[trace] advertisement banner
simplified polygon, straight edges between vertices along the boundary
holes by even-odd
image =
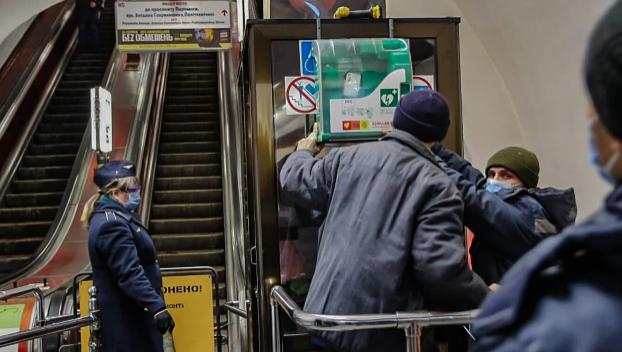
[[[177,276],[164,276],[162,290],[167,307],[175,322],[175,326],[172,337],[176,351],[191,352],[213,352],[215,347],[214,326],[214,307],[212,295],[212,279],[210,275],[181,275]],[[82,317],[88,314],[88,289],[93,285],[91,280],[80,281],[80,312]],[[81,328],[81,347],[83,352],[88,352],[89,327]]]
[[[217,0],[197,0],[193,1],[116,1],[116,29],[117,45],[120,51],[184,51],[207,50],[219,50],[231,48],[231,31],[230,2]]]

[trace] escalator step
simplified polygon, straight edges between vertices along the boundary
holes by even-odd
[[[33,193],[54,192],[63,192],[66,186],[67,182],[67,178],[61,178],[59,179],[47,179],[41,180],[37,179],[33,180],[16,180],[12,183],[11,187],[15,193]]]
[[[164,177],[179,177],[202,176],[217,176],[221,175],[221,169],[220,164],[187,164],[185,165],[160,165],[156,167],[156,175]]]
[[[181,143],[160,143],[160,152],[165,153],[178,153],[187,152],[191,153],[198,152],[220,152],[220,142],[185,142]]]
[[[23,222],[12,222],[0,223],[0,238],[4,239],[17,238],[34,237],[33,235],[45,236],[51,225],[51,221],[35,221],[27,222],[21,221]]]
[[[214,95],[218,93],[218,89],[216,85],[212,85],[207,87],[201,87],[197,89],[196,88],[174,87],[167,87],[166,94],[167,99],[174,96],[187,96],[199,93],[206,95]]]
[[[3,208],[0,209],[0,221],[26,221],[35,219],[47,221],[52,221],[54,218],[59,208],[55,206],[32,206],[30,207],[25,207]]]
[[[222,217],[207,217],[203,218],[195,218],[173,219],[154,219],[150,220],[149,228],[154,234],[167,233],[185,233],[208,232],[218,232],[223,230],[223,221]]]
[[[191,164],[214,163],[221,163],[221,154],[214,152],[209,152],[207,153],[178,153],[160,154],[158,158],[158,165],[183,164]]]
[[[222,186],[221,176],[206,176],[204,177],[160,177],[156,178],[154,188],[159,191],[170,190],[179,190],[186,189],[184,190],[201,189],[220,189]]]
[[[164,118],[167,123],[172,122],[193,122],[210,120],[214,121],[218,121],[219,116],[217,112],[175,112],[173,113],[165,113]]]
[[[43,122],[38,126],[38,131],[45,133],[52,133],[67,132],[72,133],[72,132],[76,133],[81,132],[79,133],[84,133],[86,126],[86,122],[75,122],[59,123]]]
[[[78,105],[83,105],[89,107],[90,101],[90,95],[76,95],[72,96],[68,95],[57,95],[55,94],[51,101],[52,104],[58,104],[63,105],[67,104]]]
[[[64,124],[65,123],[76,123],[80,122],[86,125],[89,117],[89,112],[83,113],[85,112],[80,112],[76,113],[46,113],[43,118],[43,122],[48,123]]]
[[[83,136],[83,132],[76,132],[72,133],[66,132],[64,133],[36,133],[34,137],[35,143],[44,144],[71,143],[69,142],[80,143]]]
[[[85,105],[61,105],[51,104],[47,107],[46,112],[53,114],[56,113],[81,113],[88,114],[89,112],[89,106],[84,104]]]
[[[224,250],[204,250],[200,251],[186,251],[164,252],[160,252],[158,255],[158,261],[162,267],[205,266],[211,266],[224,265],[225,261]]]
[[[200,112],[217,110],[218,106],[216,102],[208,102],[188,104],[165,104],[164,113],[174,113],[179,112],[183,113],[190,112]]]
[[[195,218],[199,216],[216,217],[223,217],[223,208],[222,203],[218,202],[219,203],[207,203],[181,204],[153,205],[151,211],[151,220],[157,219],[184,218]]]
[[[5,201],[7,206],[12,207],[42,206],[49,205],[58,205],[62,198],[64,192],[40,192],[42,193],[19,194],[9,193],[5,195]]]
[[[75,154],[57,154],[53,155],[47,155],[43,156],[39,155],[26,155],[24,158],[24,166],[43,166],[66,165],[73,164],[75,158]]]
[[[169,252],[172,250],[190,250],[198,248],[213,249],[224,248],[224,233],[193,233],[191,234],[167,234],[153,235],[152,238],[159,252]]]
[[[222,189],[212,190],[183,190],[161,191],[154,191],[153,202],[160,204],[176,204],[199,203],[207,203],[222,202]]]
[[[72,153],[76,153],[79,147],[79,143],[63,143],[47,145],[41,144],[36,144],[32,143],[29,147],[29,153],[32,155],[55,155]]]
[[[163,124],[162,130],[167,132],[196,131],[217,131],[219,127],[218,121],[197,121],[195,122],[168,122]]]
[[[187,96],[180,96],[176,95],[172,96],[166,96],[166,103],[171,105],[182,104],[199,104],[204,102],[217,101],[218,97],[214,95],[206,94],[202,92],[196,92]]]
[[[160,137],[161,142],[180,142],[203,141],[219,141],[219,135],[218,131],[167,131],[162,133]]]
[[[72,165],[66,166],[57,166],[35,167],[20,167],[18,170],[18,177],[21,179],[40,179],[38,180],[49,178],[67,178],[71,171]]]
[[[38,237],[29,237],[13,239],[0,239],[0,255],[27,255],[33,253],[41,243],[45,236],[40,236]]]
[[[71,80],[62,80],[59,84],[58,86],[62,88],[74,88],[89,89],[100,84],[101,82],[102,81],[88,80],[81,80],[77,81]]]
[[[16,269],[21,268],[28,264],[32,256],[33,255],[4,255],[0,257],[0,275],[13,273]]]
[[[191,88],[197,90],[203,89],[206,87],[217,87],[217,83],[213,82],[212,80],[196,81],[185,81],[178,80],[172,81],[167,82],[167,88]]]

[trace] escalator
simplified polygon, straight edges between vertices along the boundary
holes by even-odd
[[[162,124],[159,141],[149,225],[150,231],[158,252],[160,267],[211,266],[217,269],[220,280],[219,292],[221,299],[226,296],[224,284],[225,256],[223,226],[223,211],[221,169],[221,157],[217,65],[217,54],[213,53],[171,53],[162,116]]]
[[[225,283],[225,260],[221,158],[217,57],[216,53],[181,53],[170,55],[164,100],[149,220],[149,228],[157,250],[160,267],[212,266],[217,270],[220,282],[218,288],[221,303],[226,296]],[[221,323],[225,323],[226,315],[221,314]]]
[[[89,89],[101,84],[114,44],[114,1],[107,1],[103,10],[99,27],[100,47],[96,52],[74,51],[32,137],[0,203],[0,281],[24,267],[31,261],[48,233],[57,215],[74,162],[88,122],[90,113],[89,96]]]

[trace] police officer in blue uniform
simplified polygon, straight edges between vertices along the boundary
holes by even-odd
[[[95,171],[94,180],[100,191],[88,200],[81,219],[89,228],[88,248],[93,274],[94,283],[98,291],[98,300],[101,310],[102,351],[163,351],[163,334],[173,330],[175,324],[165,305],[161,292],[162,278],[156,255],[155,247],[148,231],[133,212],[140,202],[140,189],[136,175],[135,165],[128,161],[120,160],[107,163]]]

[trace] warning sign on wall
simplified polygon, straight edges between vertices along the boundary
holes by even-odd
[[[315,99],[315,83],[314,78],[307,76],[294,76],[292,77],[285,77],[285,91],[286,109],[287,115],[315,114],[317,105]]]
[[[175,322],[173,337],[176,351],[193,352],[214,351],[214,311],[212,295],[212,280],[210,275],[183,275],[179,276],[164,276],[162,289],[167,307]],[[88,290],[92,285],[92,281],[86,280],[80,283],[80,311],[82,316],[88,315]],[[82,351],[88,351],[88,327],[81,329]]]

